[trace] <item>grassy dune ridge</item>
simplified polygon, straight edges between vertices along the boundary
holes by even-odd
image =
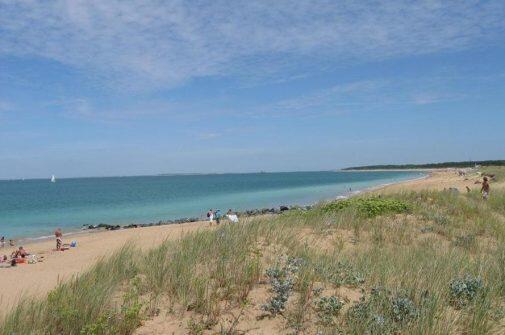
[[[179,321],[178,327],[167,326],[164,333],[217,334],[270,333],[299,334],[502,334],[505,330],[505,190],[493,190],[491,198],[485,203],[476,190],[467,194],[444,191],[430,191],[388,194],[379,196],[367,194],[344,202],[323,204],[310,211],[290,211],[278,216],[257,217],[236,225],[225,225],[216,230],[204,230],[186,235],[178,240],[171,240],[145,253],[132,246],[123,248],[110,258],[104,259],[84,274],[60,285],[43,299],[25,299],[0,324],[0,334],[145,334],[157,332],[148,329],[155,320]],[[496,174],[498,180],[505,179],[505,168],[486,168],[484,172]]]

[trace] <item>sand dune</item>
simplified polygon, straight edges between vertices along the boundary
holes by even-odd
[[[33,265],[23,264],[16,267],[0,269],[0,311],[8,311],[24,295],[30,295],[41,296],[56,286],[59,281],[65,280],[86,270],[102,257],[107,256],[125,244],[133,243],[139,247],[144,249],[159,245],[164,239],[175,239],[180,237],[185,233],[195,231],[199,229],[210,229],[207,222],[196,222],[177,225],[158,226],[114,231],[103,231],[77,235],[67,238],[67,242],[73,239],[78,240],[78,247],[62,252],[51,251],[55,246],[54,240],[27,244],[26,249],[30,252],[44,257],[44,261]],[[441,189],[452,187],[458,188],[461,192],[466,192],[466,185],[472,189],[476,189],[481,186],[473,183],[480,178],[476,175],[465,177],[460,177],[452,170],[440,170],[431,172],[430,176],[424,179],[404,182],[383,188],[374,192],[389,192],[402,190]],[[10,254],[15,248],[7,247],[0,250],[0,254]]]

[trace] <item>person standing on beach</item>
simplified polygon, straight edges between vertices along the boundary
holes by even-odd
[[[221,214],[220,210],[218,208],[215,212],[216,224],[218,225],[220,224]]]
[[[3,235],[0,240],[0,247],[3,248],[5,247],[5,238]]]
[[[482,197],[485,201],[486,200],[489,198],[490,187],[487,176],[486,178],[485,176],[483,179],[482,187],[481,189]]]
[[[56,238],[56,250],[59,251],[61,250],[62,244],[62,233],[61,228],[57,228],[54,233]]]
[[[238,223],[238,216],[231,210],[233,209],[229,209],[227,213],[227,216],[231,223]]]
[[[207,213],[207,217],[209,221],[209,226],[211,226],[213,222],[214,218],[214,214],[213,209],[210,209]]]

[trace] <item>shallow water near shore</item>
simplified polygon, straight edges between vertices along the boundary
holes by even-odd
[[[211,208],[226,211],[229,207],[237,211],[255,208],[274,207],[293,204],[304,205],[346,194],[352,189],[352,192],[382,185],[422,177],[425,173],[409,171],[337,172],[329,171],[317,172],[263,173],[203,175],[143,176],[135,177],[77,178],[60,179],[53,183],[48,180],[0,181],[0,235],[7,238],[34,237],[49,235],[55,227],[60,227],[67,231],[79,229],[82,225],[103,223],[114,224],[145,223],[186,217],[204,217],[207,210]]]

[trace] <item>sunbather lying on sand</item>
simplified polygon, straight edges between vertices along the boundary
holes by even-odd
[[[11,260],[10,262],[7,256],[8,255],[2,255],[4,256],[0,257],[0,268],[6,268],[11,266]]]

